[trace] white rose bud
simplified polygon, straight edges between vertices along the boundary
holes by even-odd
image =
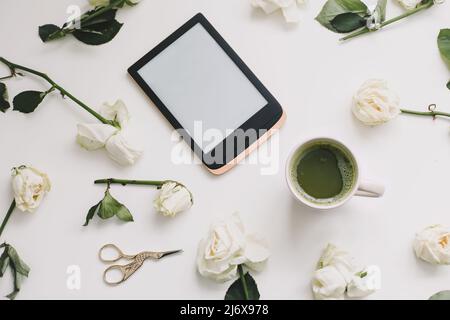
[[[78,128],[77,141],[81,146],[90,151],[105,148],[112,159],[122,165],[126,166],[134,164],[136,161],[143,153],[141,149],[133,145],[126,136],[125,129],[128,124],[130,116],[127,107],[121,100],[117,100],[114,104],[110,105],[106,103],[103,105],[99,112],[105,119],[115,121],[120,125],[120,129],[108,124],[78,124]]]
[[[399,99],[397,95],[393,91],[388,88],[386,81],[382,80],[373,79],[365,82],[353,98],[353,105],[352,110],[355,117],[365,124],[373,126],[387,122],[400,114]]]
[[[84,148],[90,151],[96,150],[105,147],[106,141],[113,135],[118,132],[118,129],[110,125],[104,124],[77,124],[78,131],[77,138],[77,143]]]
[[[302,0],[251,0],[252,6],[262,8],[266,14],[270,14],[278,10],[281,10],[286,22],[291,23],[295,23],[299,21],[298,5],[302,4],[306,1]]]
[[[422,1],[423,0],[397,0],[398,3],[406,9],[409,10],[411,10],[417,7]]]
[[[349,297],[364,297],[372,293],[378,289],[377,285],[380,278],[379,269],[374,267],[370,268],[366,267],[362,268],[356,264],[353,258],[347,252],[342,250],[331,244],[328,244],[319,261],[318,266],[313,278],[312,287],[315,299],[343,299],[346,292]]]
[[[345,251],[339,248],[332,244],[328,244],[321,257],[318,265],[318,269],[328,266],[332,266],[336,268],[341,274],[347,282],[351,279],[358,269],[353,257],[352,257]]]
[[[155,198],[154,202],[154,206],[158,212],[165,216],[174,216],[179,213],[188,210],[192,206],[193,202],[192,194],[190,192],[186,187],[176,182],[170,181],[163,184],[161,188],[160,194]]]
[[[360,298],[365,297],[375,292],[380,286],[379,281],[380,283],[380,274],[378,268],[373,268],[368,267],[363,270],[352,277],[350,281],[347,286],[347,296],[354,298]]]
[[[212,225],[208,236],[199,243],[197,258],[197,265],[199,273],[203,276],[221,282],[231,280],[237,276],[237,266],[243,264],[252,269],[260,270],[270,255],[267,245],[264,241],[257,237],[252,235],[246,234],[245,229],[241,221],[239,214],[235,213],[227,219],[218,222]]]
[[[413,244],[414,250],[417,257],[432,264],[439,264],[450,265],[450,228],[445,227],[441,225],[435,225],[428,227],[416,234],[416,237]]]
[[[320,300],[334,300],[343,299],[347,284],[346,280],[340,272],[333,266],[326,266],[326,267],[316,270],[313,278],[312,287],[315,299]]]
[[[40,204],[45,195],[50,191],[51,185],[50,181],[47,175],[32,167],[21,166],[12,170],[12,185],[17,208],[24,212],[33,212]]]
[[[105,146],[109,156],[115,161],[121,165],[126,166],[133,165],[142,154],[143,153],[141,149],[137,147],[132,145],[130,141],[127,139],[122,131],[120,131],[108,139]]]

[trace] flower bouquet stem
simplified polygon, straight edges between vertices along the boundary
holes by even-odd
[[[380,29],[405,18],[424,10],[429,8],[434,5],[434,1],[431,1],[424,3],[413,9],[409,10],[406,12],[394,18],[385,21],[381,23],[380,28],[377,30],[370,30],[369,28],[365,27],[340,39],[340,41],[345,41],[356,37],[362,35],[375,31],[377,31]]]
[[[238,266],[239,279],[240,279],[243,290],[243,293],[245,300],[251,300],[250,297],[249,291],[247,285],[247,283],[245,279],[245,275],[244,273],[243,266],[241,265]]]
[[[17,70],[21,70],[35,75],[42,78],[48,82],[51,86],[51,88],[43,93],[45,95],[40,99],[43,100],[47,94],[55,90],[59,91],[63,97],[67,96],[68,97],[77,104],[96,118],[103,123],[111,125],[115,127],[120,128],[117,122],[113,120],[108,120],[106,119],[87,105],[78,99],[69,92],[59,85],[54,81],[46,74],[41,72],[9,61],[2,57],[0,57],[0,61],[8,67],[11,71],[11,75],[3,78],[11,78],[17,75]]]
[[[94,184],[109,184],[107,185],[114,184],[120,184],[124,186],[127,185],[144,185],[155,186],[158,188],[162,187],[165,183],[170,181],[165,180],[165,181],[142,180],[138,180],[120,179],[110,178],[108,179],[99,179],[94,181]]]
[[[16,204],[15,200],[13,200],[9,209],[0,227],[0,238],[6,225],[14,210],[16,206]]]
[[[438,116],[442,116],[449,117],[450,119],[450,113],[449,113],[438,111],[435,110],[436,106],[437,105],[433,104],[428,107],[428,110],[430,111],[425,112],[408,110],[404,109],[400,109],[401,113],[414,115],[425,116],[430,116],[434,118],[434,117]]]

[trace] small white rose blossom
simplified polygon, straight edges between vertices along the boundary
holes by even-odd
[[[416,234],[413,246],[415,253],[418,258],[430,263],[435,264],[450,265],[450,228],[440,225],[434,225],[426,228],[420,232]]]
[[[344,295],[346,290],[347,283],[346,280],[338,270],[333,266],[326,266],[326,267],[316,270],[313,279],[312,285],[314,296],[316,300],[339,300],[344,299]]]
[[[118,129],[110,125],[102,124],[78,124],[77,126],[78,130],[77,139],[78,144],[84,148],[90,151],[97,150],[103,148],[108,140],[111,136],[118,132]]]
[[[403,7],[408,10],[411,10],[416,8],[422,1],[423,0],[397,0],[398,3]]]
[[[24,212],[33,212],[41,203],[44,197],[51,189],[51,184],[47,175],[32,167],[21,166],[12,170],[12,185],[17,208]]]
[[[174,181],[170,181],[163,184],[161,188],[160,194],[155,198],[154,202],[154,206],[156,210],[160,213],[165,216],[174,216],[181,212],[188,210],[192,206],[193,202],[192,194],[186,187]]]
[[[389,88],[385,80],[372,79],[365,82],[355,95],[353,98],[353,102],[352,111],[356,118],[365,124],[372,126],[381,124],[387,122],[396,117],[400,113],[399,100],[398,96]]]
[[[377,288],[374,284],[375,280],[379,280],[379,274],[371,271],[375,270],[367,267],[364,268],[357,265],[354,259],[347,252],[342,250],[331,244],[328,244],[320,259],[312,281],[312,289],[315,299],[319,300],[344,299],[345,293],[350,297],[364,297],[374,292]]]
[[[139,148],[131,144],[129,140],[126,138],[126,134],[122,131],[121,131],[111,136],[106,142],[105,147],[106,151],[107,150],[109,157],[121,165],[126,166],[133,165],[142,154],[142,150]]]
[[[258,271],[262,269],[270,254],[267,243],[262,239],[254,235],[247,234],[240,218],[239,214],[235,213],[228,218],[217,222],[211,226],[208,236],[199,242],[197,257],[197,265],[199,273],[203,276],[219,282],[224,282],[232,279],[237,276],[237,267],[242,264],[251,269]]]
[[[375,268],[371,267],[366,267],[366,268],[354,275],[347,285],[347,290],[346,292],[349,297],[356,298],[360,298],[365,297],[375,292],[379,287],[380,276],[378,267]]]
[[[120,125],[120,129],[108,124],[101,124],[97,123],[93,124],[78,124],[77,142],[84,148],[90,151],[106,148],[109,156],[118,163],[124,166],[134,164],[142,154],[142,151],[131,143],[124,130],[128,124],[129,120],[129,113],[125,104],[120,99],[113,104],[114,105],[104,104],[99,112],[106,120],[114,120]]]
[[[281,10],[286,22],[291,23],[295,23],[299,21],[299,14],[298,5],[304,4],[305,0],[251,0],[252,7],[258,7],[264,10],[265,14],[270,14],[278,10]]]

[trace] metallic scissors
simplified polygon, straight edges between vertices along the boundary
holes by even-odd
[[[122,259],[131,260],[130,264],[122,265],[113,265],[104,270],[103,279],[106,284],[114,286],[119,284],[125,281],[139,269],[147,259],[153,259],[158,260],[166,256],[182,252],[182,250],[177,250],[161,252],[154,252],[146,251],[139,253],[135,255],[127,255],[122,252],[116,245],[112,244],[105,244],[99,251],[99,258],[102,262],[107,263],[111,263],[116,262]],[[122,274],[122,278],[115,282],[108,281],[107,274],[113,270],[118,270]],[[110,258],[104,258],[103,253],[106,248],[112,249],[116,252],[117,256]]]

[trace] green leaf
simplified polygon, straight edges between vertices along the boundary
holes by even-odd
[[[447,86],[447,87],[450,91],[450,81],[449,81],[446,86]]]
[[[7,88],[5,84],[0,82],[0,111],[3,112],[4,112],[11,107],[10,106]]]
[[[351,12],[347,12],[347,13],[340,14],[335,17],[331,22],[331,24],[336,31],[336,32],[341,33],[348,33],[356,30],[366,25],[366,19],[355,13]]]
[[[14,290],[6,297],[12,300],[15,299],[21,288],[21,284],[24,277],[28,277],[30,269],[20,258],[16,250],[10,245],[5,243],[1,245],[0,244],[0,248],[5,248],[3,253],[0,258],[0,267],[1,275],[2,277],[8,266],[9,266],[13,274],[14,280]]]
[[[133,217],[127,208],[110,195],[109,191],[106,191],[104,199],[101,202],[101,204],[97,214],[100,218],[104,219],[108,219],[116,215],[120,219],[124,221],[133,221]]]
[[[112,20],[106,22],[95,24],[85,28],[74,30],[73,34],[78,40],[86,44],[91,45],[100,45],[108,42],[112,40],[117,34],[120,30],[123,24],[120,23],[116,20]]]
[[[323,7],[316,19],[320,24],[332,31],[339,32],[332,26],[331,22],[335,17],[341,14],[350,12],[363,16],[367,15],[368,10],[367,6],[363,2],[359,0],[328,0]]]
[[[225,300],[247,300],[245,295],[244,290],[243,282],[245,282],[247,288],[248,296],[248,300],[259,300],[260,296],[257,285],[255,281],[251,275],[247,272],[244,276],[244,279],[238,278],[230,287],[227,291],[225,296]]]
[[[122,205],[117,212],[116,215],[120,220],[127,222],[134,222],[133,217],[128,209],[123,205]]]
[[[7,250],[5,249],[0,257],[0,278],[3,277],[4,274],[9,263],[9,258]]]
[[[89,222],[94,216],[97,212],[102,202],[101,200],[99,203],[89,209],[88,214],[87,213],[85,224],[82,226],[86,226],[90,223]]]
[[[53,24],[48,24],[40,26],[38,30],[39,36],[44,43],[53,40],[60,38],[65,36],[65,33],[62,28],[59,27]]]
[[[442,291],[435,294],[428,299],[430,300],[450,300],[450,290],[446,291]]]
[[[43,100],[45,98],[46,94],[45,92],[33,91],[26,91],[17,95],[13,100],[13,106],[14,106],[13,110],[15,110],[19,111],[23,113],[30,113],[34,111]]]
[[[27,277],[29,273],[30,269],[28,265],[24,262],[22,261],[17,252],[12,246],[8,246],[8,255],[10,259],[10,264],[12,263],[16,272]]]
[[[450,67],[450,29],[442,29],[439,34],[438,37],[438,46],[441,54],[448,66]]]

